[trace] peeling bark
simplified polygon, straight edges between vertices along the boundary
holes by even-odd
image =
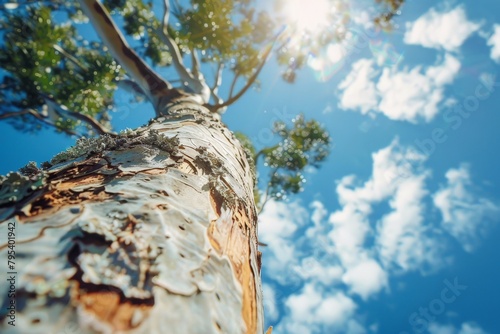
[[[76,147],[52,160],[53,165],[38,176],[24,177],[26,193],[13,199],[8,195],[13,188],[4,183],[0,191],[0,259],[7,259],[6,231],[8,223],[16,223],[16,269],[18,273],[16,328],[6,324],[7,282],[0,279],[0,295],[4,301],[0,311],[1,333],[65,333],[73,327],[79,333],[263,333],[263,319],[255,204],[253,198],[253,176],[246,156],[240,144],[215,115],[202,106],[186,101],[172,101],[164,111],[165,115],[134,131],[92,141],[83,139]]]

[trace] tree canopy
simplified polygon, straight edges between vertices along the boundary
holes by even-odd
[[[293,83],[300,69],[306,65],[308,57],[335,43],[340,43],[347,38],[351,20],[349,8],[351,0],[330,0],[327,21],[315,31],[302,27],[287,19],[286,13],[287,1],[279,0],[272,4],[246,0],[193,0],[187,1],[103,0],[102,4],[118,24],[128,43],[142,59],[158,73],[167,73],[169,83],[201,96],[203,104],[213,111],[220,113],[237,100],[253,85],[259,85],[258,76],[267,59],[273,54],[282,67],[283,79]],[[56,131],[76,136],[89,136],[113,132],[111,118],[115,106],[114,93],[120,87],[132,92],[137,100],[148,98],[147,93],[131,73],[127,73],[110,53],[110,46],[90,32],[88,19],[79,2],[56,1],[12,1],[0,6],[0,23],[2,42],[0,46],[0,120],[5,120],[20,131],[34,132],[44,127],[53,127]],[[302,172],[306,166],[316,166],[326,158],[330,140],[324,129],[315,121],[307,121],[302,115],[297,117],[292,126],[277,122],[274,129],[280,140],[275,146],[256,148],[254,159],[262,158],[271,169],[268,195],[277,198],[300,191],[304,180]],[[398,14],[404,0],[375,0],[369,8],[376,29],[390,29],[393,17]],[[220,89],[223,82],[226,86],[225,96],[221,96]]]

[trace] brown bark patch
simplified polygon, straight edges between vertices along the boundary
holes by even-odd
[[[113,332],[129,330],[137,327],[147,318],[149,313],[153,306],[146,303],[135,303],[128,300],[124,300],[122,296],[116,291],[101,291],[91,292],[80,292],[77,298],[77,302],[87,314],[91,315],[113,329]]]
[[[49,189],[41,196],[32,202],[29,210],[23,210],[26,216],[35,216],[53,208],[59,208],[68,205],[73,205],[80,204],[85,201],[103,201],[112,198],[112,195],[105,192],[103,184],[107,183],[110,176],[106,176],[97,174],[93,174],[81,177],[76,176],[70,179],[56,181],[52,180]]]
[[[233,270],[237,279],[241,284],[243,291],[243,304],[242,315],[247,326],[247,333],[256,333],[257,329],[257,321],[258,317],[257,312],[255,284],[255,276],[259,273],[254,273],[251,266],[251,262],[250,239],[251,234],[247,227],[252,225],[242,206],[238,208],[233,211],[223,211],[217,220],[212,221],[208,229],[208,237],[213,247],[217,250],[219,254],[228,256],[232,264]]]
[[[156,169],[151,169],[143,171],[141,172],[144,174],[152,175],[156,175],[165,174],[167,170],[159,168],[154,168]]]
[[[187,174],[198,175],[198,170],[189,160],[185,159],[183,161],[178,164],[175,168],[176,168],[182,172],[186,173]]]
[[[43,213],[47,213],[50,209],[63,207],[67,205],[79,205],[86,201],[103,201],[112,198],[112,195],[105,192],[103,187],[96,188],[88,191],[78,192],[70,191],[71,187],[68,189],[55,189],[47,192],[32,203],[27,216],[35,216]]]
[[[102,184],[106,178],[102,175],[94,174],[95,175],[91,175],[72,179],[65,182],[58,183],[56,186],[58,190],[62,191],[65,190],[70,190],[76,187],[80,187],[87,186],[91,187],[94,186],[98,186]]]

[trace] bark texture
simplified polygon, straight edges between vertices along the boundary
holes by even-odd
[[[241,145],[214,114],[197,104],[186,101],[172,101],[166,109],[165,115],[136,130],[123,133],[116,137],[106,136],[91,140],[80,140],[77,146],[55,157],[50,168],[44,171],[31,171],[25,176],[10,174],[0,186],[0,259],[7,259],[7,225],[14,223],[16,228],[17,313],[15,328],[7,324],[6,310],[8,282],[0,279],[0,295],[2,300],[0,333],[184,333],[188,334],[227,333],[263,333],[259,254],[257,249],[256,216],[253,194],[253,173]]]

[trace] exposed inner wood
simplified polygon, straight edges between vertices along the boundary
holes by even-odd
[[[100,291],[90,292],[80,291],[74,301],[84,309],[84,311],[92,315],[104,323],[108,324],[116,331],[133,329],[139,326],[147,317],[153,305],[148,305],[144,303],[133,303],[129,300],[125,300],[115,291],[104,291]]]
[[[256,333],[257,313],[255,275],[259,275],[259,273],[254,273],[251,266],[250,237],[252,234],[248,227],[253,225],[243,207],[239,205],[234,211],[226,212],[216,220],[212,221],[208,229],[209,239],[213,247],[221,254],[227,255],[230,259],[237,278],[243,289],[243,307],[242,314],[247,325],[247,333]],[[211,195],[211,204],[216,205],[217,201]]]

